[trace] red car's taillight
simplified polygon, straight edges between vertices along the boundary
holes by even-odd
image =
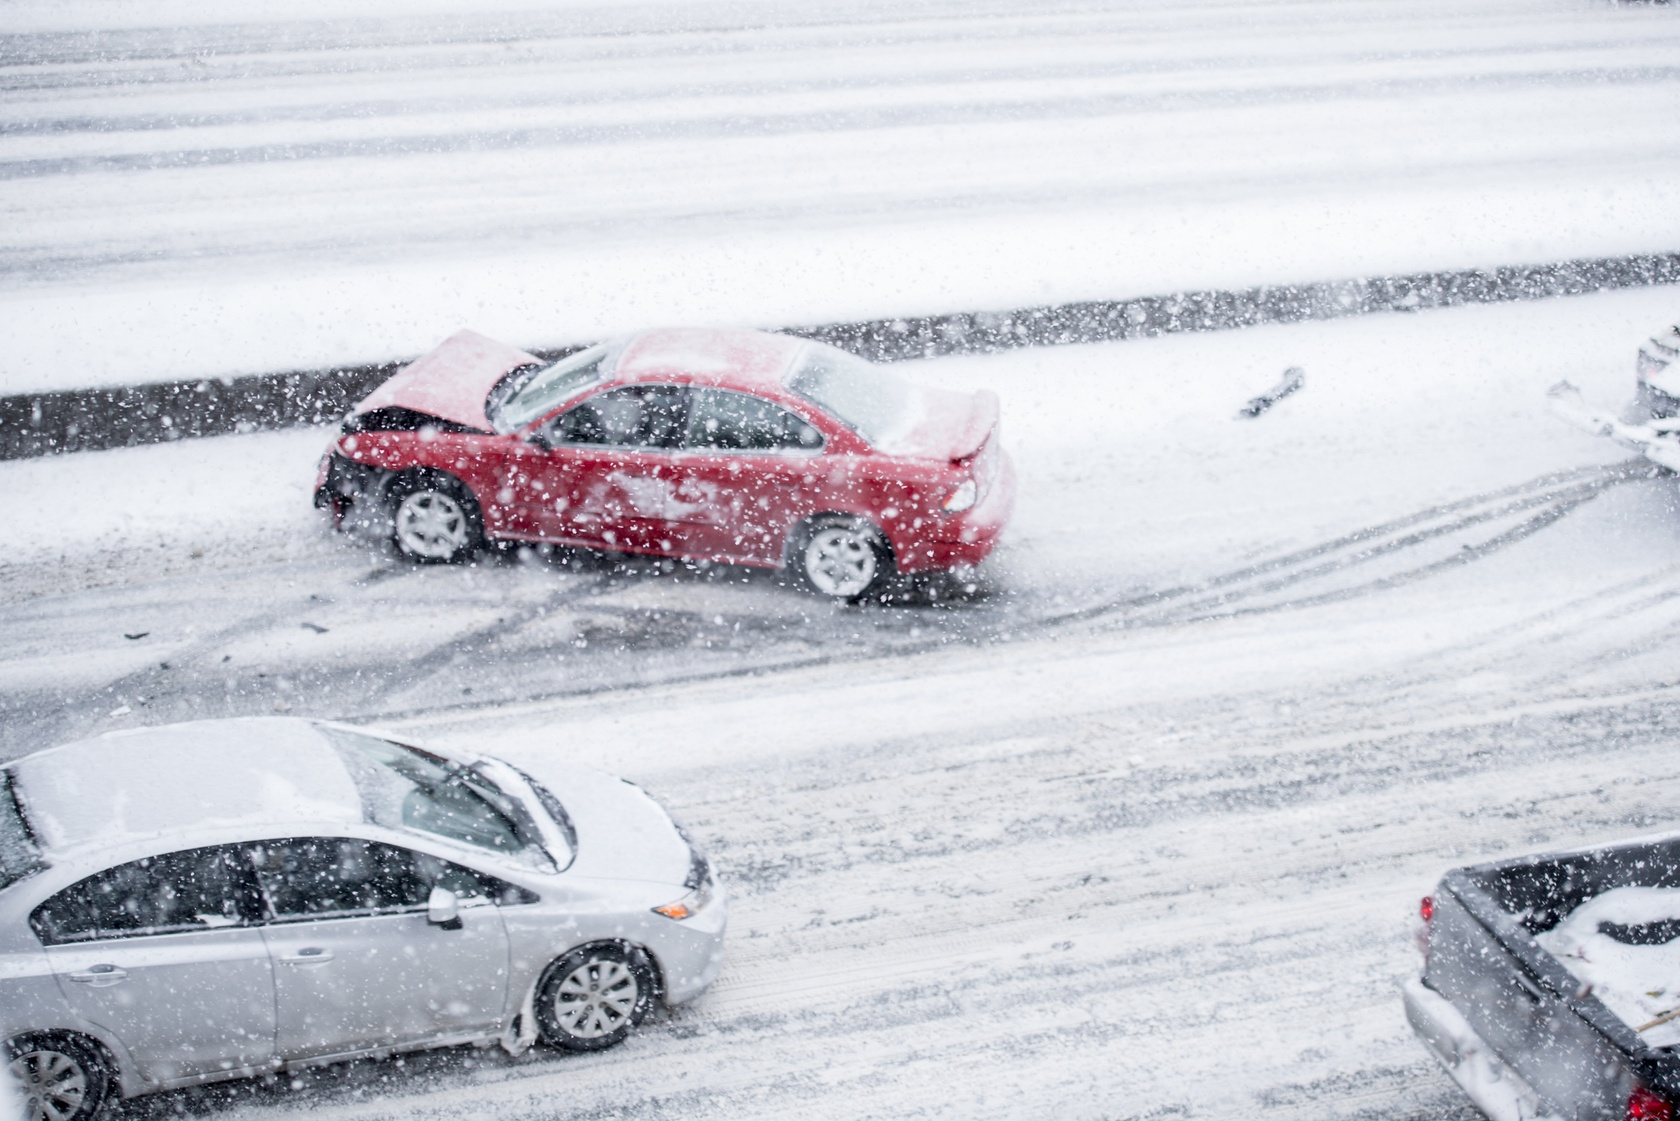
[[[1672,1121],[1672,1107],[1670,1102],[1642,1086],[1635,1086],[1628,1100],[1625,1113],[1626,1121]]]
[[[943,510],[950,513],[957,513],[971,508],[978,500],[979,490],[977,481],[970,477],[951,491],[941,504]]]

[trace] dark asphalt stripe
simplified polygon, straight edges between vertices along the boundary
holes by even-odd
[[[1045,346],[1115,341],[1190,331],[1208,331],[1484,303],[1541,299],[1680,282],[1680,251],[1496,268],[1426,273],[1223,291],[1209,290],[1130,299],[784,328],[785,333],[822,340],[876,361],[887,362]],[[401,362],[332,369],[0,397],[0,459],[166,442],[180,438],[324,423],[335,419],[401,366]],[[533,352],[550,359],[577,348]]]

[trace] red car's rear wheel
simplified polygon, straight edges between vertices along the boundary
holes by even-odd
[[[796,539],[791,559],[804,583],[817,593],[838,599],[858,600],[880,589],[894,571],[890,550],[879,530],[863,519],[836,515],[829,515],[811,519]]]

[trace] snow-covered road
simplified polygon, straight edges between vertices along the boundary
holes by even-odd
[[[0,13],[0,254],[0,393],[313,369],[415,356],[460,324],[527,346],[555,346],[659,322],[812,323],[1675,249],[1680,246],[1680,16],[1673,9],[1571,0],[1151,0],[1143,3],[875,2],[487,5],[467,18],[424,0],[377,0],[349,19],[329,4],[226,7],[204,3],[5,0]]]
[[[1680,718],[1680,490],[1545,414],[1544,387],[1566,375],[1604,404],[1628,394],[1632,345],[1676,306],[1672,289],[908,364],[912,377],[997,389],[1023,482],[1018,521],[972,597],[947,604],[837,611],[748,574],[517,563],[418,571],[321,531],[306,501],[319,432],[267,434],[0,464],[8,494],[26,495],[13,561],[0,571],[0,751],[7,757],[74,734],[212,712],[289,712],[372,719],[413,736],[528,759],[553,752],[629,776],[663,796],[713,851],[735,894],[728,964],[714,991],[610,1053],[587,1057],[455,1052],[129,1106],[136,1117],[189,1109],[213,1116],[775,1118],[798,1112],[824,1116],[1471,1118],[1471,1109],[1406,1030],[1393,985],[1414,966],[1409,925],[1418,898],[1445,867],[1502,853],[1680,826],[1680,783],[1667,730]],[[1258,421],[1235,420],[1235,407],[1292,363],[1307,368],[1307,387]]]
[[[84,733],[211,714],[282,711],[363,721],[520,760],[559,754],[634,778],[662,796],[713,851],[735,899],[727,968],[710,994],[599,1056],[453,1052],[129,1103],[122,1116],[449,1118],[1269,1118],[1469,1121],[1474,1111],[1406,1031],[1394,984],[1414,968],[1410,916],[1442,869],[1489,856],[1679,827],[1680,485],[1546,415],[1544,389],[1564,377],[1612,408],[1631,392],[1633,347],[1680,308],[1672,288],[906,363],[915,379],[997,391],[1022,482],[1016,523],[978,576],[887,607],[835,608],[743,571],[510,555],[460,569],[416,569],[325,530],[307,498],[325,430],[276,432],[0,463],[0,760]],[[352,19],[335,0],[225,6],[201,0],[0,0],[0,394],[351,365],[414,355],[461,325],[536,347],[673,321],[811,323],[1680,249],[1680,7],[1574,0],[689,0],[685,2],[366,0]],[[1289,365],[1306,368],[1305,388],[1256,421],[1233,414]]]

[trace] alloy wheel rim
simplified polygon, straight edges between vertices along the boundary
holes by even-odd
[[[436,491],[422,490],[406,496],[399,505],[396,517],[396,528],[399,539],[410,553],[430,558],[448,558],[465,546],[468,533],[467,518],[461,505],[451,497]]]
[[[639,987],[635,975],[623,962],[604,958],[592,958],[572,971],[559,985],[555,998],[555,1014],[561,1026],[572,1036],[583,1039],[597,1039],[611,1034],[630,1020],[639,995]]]
[[[874,580],[878,562],[877,554],[867,536],[854,529],[836,527],[817,531],[805,549],[805,568],[810,581],[819,591],[832,596],[854,596],[863,593]]]
[[[65,1121],[74,1116],[85,1100],[88,1092],[88,1075],[73,1058],[60,1052],[49,1050],[31,1050],[18,1055],[9,1065],[10,1073],[21,1083],[26,1099],[25,1116],[31,1121]]]

